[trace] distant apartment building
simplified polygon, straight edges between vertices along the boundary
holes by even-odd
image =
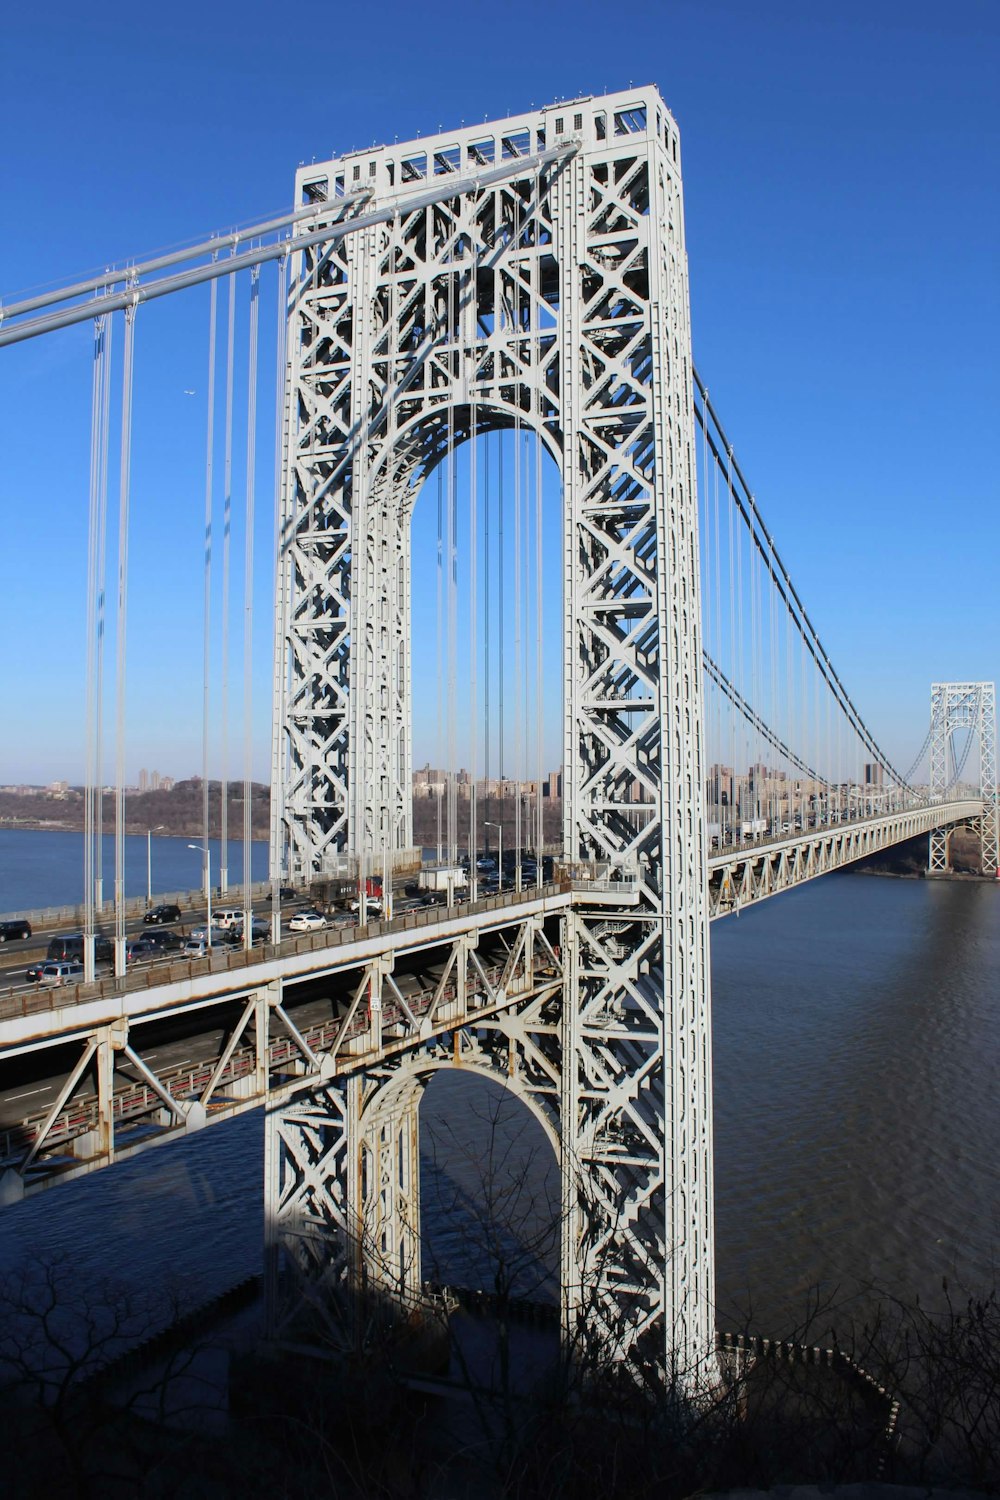
[[[483,777],[474,782],[477,801],[494,800],[515,801],[519,795],[522,799],[537,798],[539,785],[537,779],[521,779],[502,777]],[[432,767],[428,764],[412,773],[412,791],[415,799],[445,796],[451,780],[447,771]],[[464,767],[454,774],[455,793],[458,800],[471,800],[474,780]],[[548,779],[542,782],[542,798],[562,795],[562,769],[556,773],[551,773]]]

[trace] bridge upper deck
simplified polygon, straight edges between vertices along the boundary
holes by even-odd
[[[255,993],[275,983],[313,979],[489,934],[517,920],[558,916],[572,907],[627,908],[635,920],[644,919],[636,883],[586,878],[580,866],[544,885],[451,907],[408,912],[396,918],[289,937],[258,948],[220,951],[203,960],[166,962],[116,977],[58,989],[14,988],[0,995],[0,1056],[91,1033],[94,1028],[197,1009]],[[712,853],[708,862],[711,917],[721,917],[909,838],[980,815],[981,803],[971,799],[903,810],[762,839]]]

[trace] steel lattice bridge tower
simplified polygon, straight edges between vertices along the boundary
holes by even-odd
[[[274,836],[298,876],[411,845],[410,513],[423,478],[455,441],[518,424],[541,439],[561,470],[566,688],[562,843],[566,861],[597,861],[606,880],[599,906],[581,898],[563,920],[563,987],[511,1018],[493,1050],[557,1143],[563,1183],[562,1299],[567,1330],[580,1324],[615,1358],[654,1368],[676,1358],[688,1371],[704,1359],[713,1339],[713,1218],[707,880],[704,824],[699,576],[688,293],[678,129],[655,89],[646,89],[566,105],[303,169],[296,180],[300,203],[372,187],[385,211],[371,227],[305,249],[291,321],[276,694],[281,752],[273,786]],[[321,1164],[309,1196],[345,1249],[360,1237],[379,1248],[367,1270],[402,1292],[420,1287],[416,1123],[420,1084],[441,1060],[428,1054],[323,1095],[330,1122],[317,1138],[317,1100],[272,1123],[272,1152],[286,1163],[271,1222],[296,1218],[303,1156]]]
[[[979,774],[976,794],[982,797],[982,814],[970,824],[980,834],[983,873],[997,874],[1000,869],[1000,824],[997,801],[996,720],[996,691],[993,681],[932,684],[930,742],[930,796],[939,801],[952,794],[961,777],[973,741],[978,740]],[[949,848],[952,829],[936,829],[930,834],[928,870],[933,874],[946,873],[950,867]],[[954,759],[953,736],[964,731],[967,736],[958,760]]]

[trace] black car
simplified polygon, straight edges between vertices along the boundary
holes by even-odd
[[[0,921],[0,944],[12,940],[28,938],[33,934],[30,923],[23,919],[8,919]]]
[[[181,915],[180,908],[175,904],[162,904],[152,908],[144,914],[143,919],[144,924],[151,925],[164,925],[181,921]]]
[[[25,977],[29,982],[40,983],[41,974],[47,960],[43,959],[28,966]]]
[[[184,940],[178,933],[165,928],[144,934],[144,941],[156,949],[158,954],[178,951],[183,945]]]

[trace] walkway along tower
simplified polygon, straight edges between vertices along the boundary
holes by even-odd
[[[356,218],[317,244],[315,231],[293,257],[278,599],[273,837],[285,871],[300,878],[336,868],[341,857],[402,849],[411,844],[410,514],[422,481],[454,444],[516,423],[534,430],[561,470],[564,682],[564,861],[589,861],[607,880],[601,907],[581,894],[561,930],[564,977],[551,1025],[524,1008],[490,1037],[455,1037],[473,1065],[498,1072],[545,1121],[559,1153],[563,1186],[562,1285],[565,1326],[641,1373],[703,1361],[713,1339],[714,1272],[710,1031],[699,574],[688,289],[678,128],[653,87],[588,99],[300,169],[298,202],[358,194]],[[268,1124],[267,1203],[272,1271],[296,1266],[329,1285],[361,1265],[400,1292],[419,1284],[419,1183],[416,1112],[422,1082],[448,1058],[430,1046],[382,1069],[337,1077]]]

